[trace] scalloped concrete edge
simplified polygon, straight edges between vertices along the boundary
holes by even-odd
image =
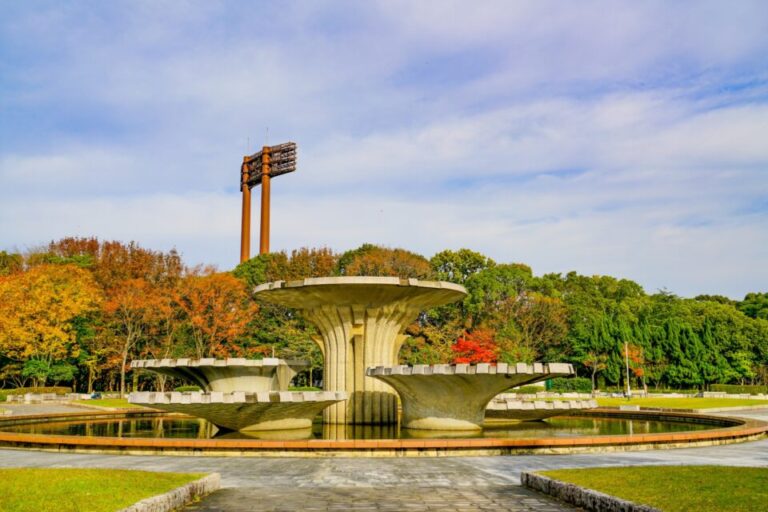
[[[640,504],[573,484],[550,478],[546,476],[528,472],[521,472],[521,485],[532,490],[551,496],[561,501],[589,511],[612,512],[662,512],[658,509],[647,505]]]
[[[116,512],[167,512],[177,510],[198,498],[209,494],[220,489],[221,485],[221,478],[219,473],[212,473],[204,477],[162,494],[147,498],[125,508],[119,510]]]

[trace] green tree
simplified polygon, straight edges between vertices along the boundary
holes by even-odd
[[[17,253],[8,253],[5,251],[0,251],[0,276],[3,276],[15,273],[22,272],[24,261],[22,255]]]
[[[768,292],[764,293],[749,293],[745,296],[744,300],[738,303],[738,309],[747,316],[753,318],[759,318],[768,320]]]
[[[446,250],[440,252],[436,254],[430,259],[430,263],[434,276],[435,280],[454,282],[454,283],[463,284],[472,276],[484,270],[495,266],[495,262],[490,258],[471,250],[463,248],[456,251]]]

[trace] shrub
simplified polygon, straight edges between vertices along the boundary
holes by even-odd
[[[186,392],[201,391],[200,387],[196,385],[183,385],[185,386],[180,386],[175,388],[174,391],[179,392]]]
[[[558,377],[560,378],[555,378],[548,381],[548,391],[561,393],[566,392],[591,393],[592,389],[591,379],[584,377],[574,377],[570,378]]]
[[[701,391],[695,388],[687,389],[658,388],[649,388],[649,393],[672,393],[685,394],[692,395],[697,394]],[[623,392],[623,390],[619,390],[619,392]]]
[[[710,391],[717,392],[724,392],[730,394],[763,394],[768,393],[768,386],[756,385],[736,385],[716,384],[710,385]]]
[[[528,386],[523,386],[519,388],[510,390],[511,392],[519,394],[534,394],[538,392],[544,391],[544,387],[537,385],[526,385]]]

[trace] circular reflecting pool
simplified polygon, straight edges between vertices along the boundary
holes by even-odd
[[[395,425],[379,426],[355,425],[332,425],[316,422],[312,429],[279,431],[249,432],[222,432],[205,420],[175,416],[158,416],[153,417],[27,424],[3,427],[4,432],[55,435],[70,435],[92,437],[204,439],[263,439],[284,440],[317,439],[334,440],[347,439],[480,438],[515,438],[564,437],[611,435],[635,435],[704,430],[719,427],[686,422],[589,417],[556,417],[541,421],[521,422],[517,423],[496,421],[488,422],[482,432],[435,431],[400,429]]]

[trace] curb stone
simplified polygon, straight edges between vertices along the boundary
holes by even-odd
[[[170,512],[190,503],[196,498],[209,494],[219,489],[221,485],[219,473],[212,473],[202,478],[162,494],[142,500],[128,507],[122,509],[116,512]]]
[[[521,472],[521,484],[525,487],[551,496],[562,501],[593,512],[662,512],[658,509],[647,505],[639,504],[596,491],[533,473]]]

